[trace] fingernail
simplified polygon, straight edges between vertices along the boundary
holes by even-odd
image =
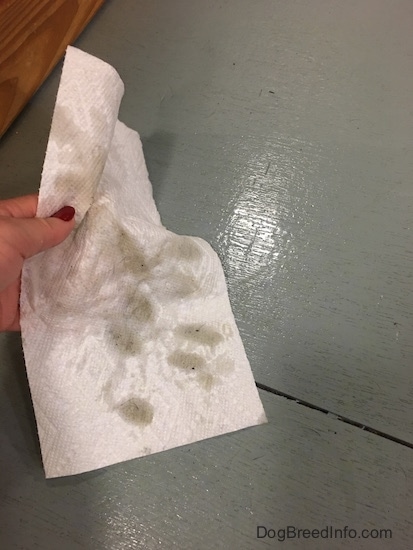
[[[64,221],[71,221],[75,215],[75,209],[71,206],[65,206],[59,210],[50,217],[55,217],[60,219]]]

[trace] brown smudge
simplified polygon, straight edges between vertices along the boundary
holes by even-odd
[[[202,250],[193,238],[185,236],[170,236],[164,243],[159,254],[164,258],[168,260],[173,260],[190,262],[194,262],[202,258]]]
[[[210,391],[215,383],[215,377],[210,373],[200,373],[197,378],[197,380],[201,386],[202,387],[207,391]]]
[[[126,297],[127,301],[126,312],[128,317],[131,317],[135,320],[141,323],[148,323],[153,321],[154,315],[154,309],[151,301],[143,294],[136,291],[130,291]]]
[[[192,325],[183,325],[178,328],[176,332],[180,336],[189,340],[195,343],[205,345],[210,347],[214,347],[218,345],[224,339],[223,335],[219,332],[210,327],[203,325],[198,325],[194,324]]]
[[[146,275],[149,270],[144,253],[138,248],[133,239],[123,228],[119,227],[117,231],[116,240],[117,246],[122,258],[122,265],[130,272],[137,275]]]
[[[147,426],[152,422],[154,414],[154,408],[149,401],[139,398],[134,397],[121,404],[117,409],[117,411],[123,420],[131,424],[142,426]]]
[[[179,351],[177,350],[168,356],[168,363],[171,365],[186,371],[189,371],[201,369],[205,364],[205,359],[196,353],[190,353]]]
[[[136,327],[131,327],[126,324],[122,325],[118,323],[109,327],[108,331],[109,339],[118,351],[124,355],[135,355],[141,352],[142,346],[142,342],[136,331]]]

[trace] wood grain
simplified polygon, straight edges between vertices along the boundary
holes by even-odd
[[[63,54],[66,48],[80,33],[102,4],[104,0],[6,0],[0,2],[0,133],[2,135],[47,76]]]

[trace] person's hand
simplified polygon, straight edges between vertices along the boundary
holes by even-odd
[[[73,229],[75,224],[74,220],[75,210],[68,205],[49,218],[35,218],[38,199],[37,195],[29,195],[23,197],[0,201],[0,331],[20,331],[20,323],[19,302],[21,273],[24,260],[40,252],[57,245],[63,241]]]

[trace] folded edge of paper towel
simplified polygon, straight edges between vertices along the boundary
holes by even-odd
[[[117,120],[120,103],[124,92],[124,85],[115,69],[105,62],[74,47],[68,46],[64,61],[61,79],[58,91],[45,158],[40,189],[37,216],[44,217],[50,215],[66,204],[72,205],[76,210],[76,224],[80,223],[93,201],[94,194],[98,185],[107,159]],[[85,86],[84,82],[89,82],[90,86]],[[59,137],[64,135],[64,143]]]

